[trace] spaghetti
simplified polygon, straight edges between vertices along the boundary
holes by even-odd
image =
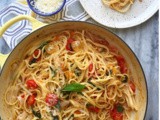
[[[133,3],[134,3],[134,0],[103,0],[101,1],[105,4],[104,5],[108,6],[113,9],[119,12],[124,13],[128,11]]]
[[[132,112],[136,112],[138,107],[138,102],[136,98],[137,87],[126,62],[124,58],[115,47],[111,46],[107,41],[86,31],[77,31],[67,30],[54,35],[50,40],[46,41],[37,47],[35,48],[31,48],[26,54],[24,60],[20,64],[15,73],[12,84],[7,88],[4,99],[6,103],[11,109],[12,116],[9,118],[12,120],[39,120],[37,119],[46,120],[123,120],[130,119]]]

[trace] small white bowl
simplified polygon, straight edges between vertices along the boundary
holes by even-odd
[[[66,2],[66,0],[63,0],[63,2],[61,6],[55,11],[48,13],[42,11],[37,8],[36,9],[35,2],[37,1],[33,0],[27,0],[27,2],[31,10],[37,14],[43,16],[51,16],[56,14],[62,10]]]

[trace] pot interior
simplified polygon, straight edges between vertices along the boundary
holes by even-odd
[[[135,56],[135,55],[127,45],[118,37],[109,31],[103,28],[89,23],[81,22],[60,22],[62,23],[51,24],[43,27],[27,36],[23,41],[19,43],[15,49],[12,52],[6,62],[3,68],[0,78],[0,103],[1,101],[0,108],[0,113],[1,117],[5,120],[7,120],[10,115],[10,108],[5,106],[4,101],[4,94],[8,86],[12,81],[12,77],[14,76],[13,63],[15,61],[20,61],[24,59],[26,51],[30,48],[36,46],[40,43],[45,40],[47,40],[47,36],[48,36],[57,32],[70,29],[73,30],[86,30],[94,34],[106,39],[109,43],[117,47],[120,52],[125,58],[133,75],[137,85],[139,86],[140,90],[138,94],[139,100],[141,101],[139,109],[136,113],[133,114],[133,120],[137,119],[138,120],[142,120],[144,119],[147,103],[147,90],[145,78],[141,65],[140,65],[138,60]]]

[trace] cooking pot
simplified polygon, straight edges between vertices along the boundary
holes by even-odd
[[[11,113],[9,112],[10,108],[4,104],[4,94],[8,86],[12,81],[13,74],[16,69],[17,68],[13,67],[13,62],[23,60],[25,56],[25,54],[28,49],[37,45],[44,40],[45,37],[54,33],[68,29],[77,30],[86,30],[91,32],[92,33],[108,40],[108,42],[116,47],[125,58],[133,76],[136,83],[139,89],[136,93],[139,101],[140,101],[138,111],[132,114],[132,120],[142,120],[144,119],[147,107],[147,86],[145,76],[141,66],[137,58],[133,52],[125,42],[120,38],[119,37],[108,30],[104,28],[90,23],[84,22],[72,21],[60,22],[52,24],[46,25],[42,23],[31,17],[24,15],[20,15],[22,16],[18,16],[11,20],[7,22],[4,26],[0,28],[0,35],[2,36],[6,29],[14,23],[21,20],[25,19],[29,20],[32,24],[32,27],[34,31],[31,33],[21,41],[9,55],[0,55],[0,60],[1,68],[3,65],[0,76],[0,106],[0,115],[3,120],[7,120]]]

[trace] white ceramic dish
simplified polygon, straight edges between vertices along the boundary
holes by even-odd
[[[126,28],[135,26],[140,24],[144,22],[150,18],[151,16],[155,14],[158,9],[159,5],[159,1],[157,0],[142,0],[142,2],[138,1],[140,0],[135,0],[134,4],[131,6],[130,10],[125,13],[120,13],[108,7],[104,6],[101,0],[80,0],[81,3],[83,7],[92,18],[96,21],[105,26],[113,28]]]

